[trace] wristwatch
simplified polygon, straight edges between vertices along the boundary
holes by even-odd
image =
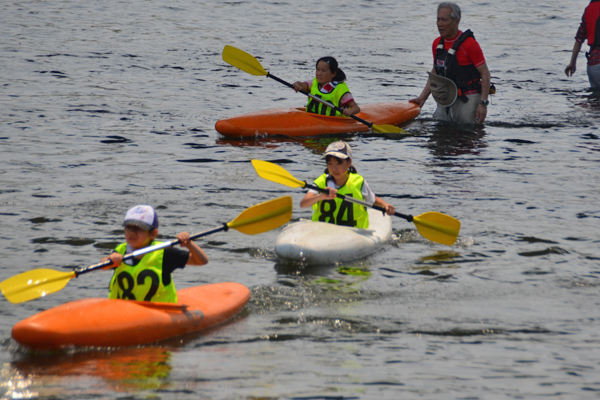
[[[482,100],[478,103],[485,106],[486,108],[489,104],[489,100]]]

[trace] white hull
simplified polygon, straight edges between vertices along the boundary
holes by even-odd
[[[277,238],[275,245],[275,252],[281,259],[306,262],[312,264],[329,264],[348,261],[363,258],[375,252],[391,239],[391,218],[374,209],[368,209],[370,225],[369,229],[357,229],[321,222],[314,222],[310,220],[304,220],[288,225]]]

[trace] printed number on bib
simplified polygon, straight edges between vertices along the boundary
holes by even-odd
[[[337,204],[335,200],[321,200],[319,221],[326,222],[338,225],[354,227],[357,222],[354,218],[354,208],[352,203],[344,201],[342,201],[339,211],[336,214]]]
[[[122,293],[118,298],[132,300],[137,300],[134,293],[135,286],[133,277],[129,273],[124,271],[117,276],[117,282]],[[152,297],[157,293],[159,286],[159,278],[155,271],[149,270],[143,270],[137,277],[137,285],[141,286],[145,284],[146,278],[150,278],[151,282],[150,287],[147,293],[144,297],[143,301],[151,301]]]

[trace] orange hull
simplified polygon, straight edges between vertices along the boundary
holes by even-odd
[[[351,118],[323,116],[318,114],[307,113],[304,108],[280,108],[261,111],[217,121],[215,129],[224,136],[233,137],[251,137],[269,135],[294,136],[308,136],[354,132],[363,132],[369,130],[368,126]],[[408,102],[389,102],[361,106],[361,112],[355,115],[376,125],[398,125],[404,122],[417,117],[421,110],[416,104]]]
[[[216,284],[205,285],[179,290],[178,295],[179,303],[154,303],[96,298],[84,299],[67,303],[32,316],[18,323],[13,327],[12,335],[15,340],[24,346],[35,349],[51,350],[69,346],[100,347],[133,346],[151,343],[207,328],[228,320],[241,311],[250,298],[250,290],[241,284],[229,282]]]

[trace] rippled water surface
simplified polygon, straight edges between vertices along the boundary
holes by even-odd
[[[367,399],[427,398],[431,399],[598,398],[600,391],[599,279],[600,275],[599,102],[589,96],[583,53],[574,78],[563,76],[586,1],[530,1],[482,2],[464,0],[461,29],[471,28],[482,47],[498,91],[492,100],[484,129],[439,124],[430,119],[435,107],[431,98],[418,118],[402,126],[412,135],[347,134],[358,169],[376,193],[405,214],[439,211],[457,217],[463,224],[457,245],[449,247],[424,240],[410,222],[394,219],[394,241],[374,256],[356,263],[332,266],[291,265],[277,260],[272,246],[281,228],[255,237],[231,230],[199,241],[212,260],[205,268],[180,270],[174,278],[179,288],[213,282],[237,281],[252,289],[251,301],[238,319],[207,332],[143,348],[44,354],[28,353],[10,339],[13,324],[42,310],[83,297],[106,297],[110,271],[94,272],[72,280],[64,289],[39,300],[15,305],[0,298],[0,397],[82,399],[86,398]],[[0,125],[0,280],[37,267],[62,270],[94,264],[122,240],[121,220],[128,207],[143,202],[157,207],[161,220],[161,237],[168,240],[183,230],[199,232],[229,221],[251,205],[290,193],[295,201],[294,219],[310,217],[310,211],[298,209],[303,192],[260,179],[248,163],[251,158],[276,161],[301,180],[313,180],[324,168],[319,156],[332,138],[231,140],[213,130],[216,120],[266,108],[303,106],[305,98],[273,80],[249,75],[221,61],[223,46],[236,46],[257,57],[267,70],[288,81],[312,78],[316,58],[335,55],[359,104],[407,100],[420,94],[431,65],[431,43],[436,36],[436,2],[352,1],[337,5],[328,2],[159,0],[133,1],[12,0],[0,3]]]

